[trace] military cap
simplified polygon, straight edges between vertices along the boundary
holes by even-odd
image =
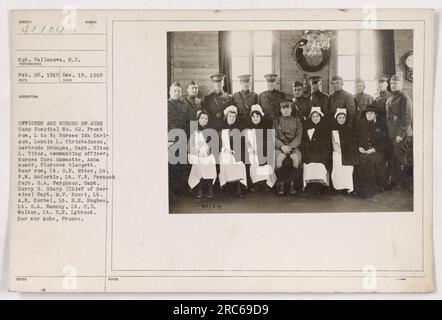
[[[214,73],[216,74],[212,74],[210,77],[213,82],[219,82],[223,80],[226,76],[224,74],[218,73]]]
[[[337,75],[336,75],[332,77],[331,81],[335,81],[338,80],[343,81],[342,77],[341,77]]]
[[[294,89],[296,87],[303,87],[303,82],[299,81],[295,81],[293,84]]]
[[[243,74],[245,75],[240,75],[238,76],[241,82],[249,82],[251,77],[251,75],[249,74]]]
[[[365,81],[359,78],[358,77],[355,81],[355,83],[361,83],[365,84]]]
[[[273,74],[267,74],[263,76],[265,77],[264,78],[269,82],[273,82],[276,81],[276,80],[278,76],[279,75]]]
[[[179,81],[176,81],[172,83],[171,86],[172,88],[174,86],[181,87],[181,85]]]
[[[315,84],[322,80],[321,76],[312,76],[308,79],[310,80],[312,84]]]

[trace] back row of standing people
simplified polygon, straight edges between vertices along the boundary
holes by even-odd
[[[293,84],[293,115],[297,117],[303,122],[308,122],[312,107],[319,108],[324,115],[326,122],[334,122],[334,115],[338,109],[345,109],[347,114],[347,125],[357,130],[359,121],[365,114],[365,110],[368,105],[375,105],[378,116],[377,120],[386,124],[388,129],[388,145],[385,151],[385,156],[390,180],[394,182],[398,176],[403,176],[407,164],[408,142],[409,138],[412,134],[411,126],[412,118],[412,105],[410,97],[403,90],[403,83],[401,77],[394,75],[389,80],[387,76],[381,76],[377,78],[377,94],[373,97],[365,93],[365,83],[361,80],[355,80],[355,95],[350,93],[343,89],[343,79],[338,76],[332,77],[331,82],[333,94],[329,95],[321,91],[322,79],[318,76],[310,76],[311,94],[305,95],[303,82],[297,80]],[[265,127],[271,128],[274,120],[280,115],[280,103],[286,99],[288,95],[277,89],[278,77],[275,73],[265,75],[267,90],[259,94],[250,90],[251,82],[251,75],[239,75],[241,90],[232,95],[224,91],[225,75],[218,73],[211,76],[214,91],[202,99],[198,98],[198,85],[194,80],[188,85],[186,98],[182,98],[182,90],[178,81],[172,84],[169,91],[170,97],[168,104],[168,123],[169,129],[180,128],[187,131],[187,136],[190,136],[190,121],[195,120],[198,110],[204,110],[208,114],[210,122],[212,128],[219,131],[223,125],[224,110],[233,105],[237,107],[238,111],[239,122],[244,124],[248,122],[252,105],[260,105],[264,114],[263,122]],[[387,90],[390,82],[391,91]]]

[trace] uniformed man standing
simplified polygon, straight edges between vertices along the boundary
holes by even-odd
[[[245,126],[249,118],[250,114],[251,106],[258,104],[258,94],[250,90],[250,81],[251,75],[248,74],[244,75],[239,75],[241,90],[233,94],[234,101],[238,109],[238,113],[239,119],[241,126]]]
[[[357,118],[358,120],[364,117],[365,117],[365,112],[367,105],[371,105],[373,102],[373,97],[365,93],[364,91],[366,87],[365,82],[361,79],[357,79],[355,82],[355,93],[354,97],[356,105],[357,114]]]
[[[168,130],[179,129],[183,130],[186,134],[188,132],[187,113],[187,109],[181,98],[182,92],[181,86],[179,82],[175,82],[171,84],[169,91],[168,110]],[[185,179],[188,169],[188,165],[184,164],[173,164],[169,163],[169,197],[172,199],[181,194],[186,190],[186,179]],[[184,141],[179,141],[181,140],[176,138],[172,141],[168,140],[169,146],[169,158],[173,158],[181,156],[179,153],[179,149],[171,146],[183,143],[187,145],[187,139]]]
[[[344,90],[343,89],[343,79],[339,76],[333,76],[331,83],[334,93],[330,97],[330,114],[334,115],[337,109],[340,108],[347,109],[348,120],[348,124],[351,128],[355,123],[356,111],[355,100],[352,94]]]
[[[186,107],[187,111],[187,120],[188,122],[192,121],[196,121],[197,112],[202,109],[202,101],[198,97],[199,88],[196,82],[197,81],[191,81],[187,89],[187,97],[183,99],[183,101]]]
[[[298,116],[301,121],[303,122],[308,121],[311,108],[310,100],[303,95],[303,82],[299,81],[295,81],[293,84],[293,93],[294,97],[293,100],[293,104],[294,108],[293,113],[294,116]]]
[[[377,92],[374,97],[374,101],[373,103],[377,108],[378,112],[378,117],[379,119],[384,121],[386,116],[386,103],[388,99],[391,95],[391,93],[388,89],[388,77],[384,75],[383,75],[377,78]]]
[[[310,98],[310,102],[311,106],[318,107],[320,107],[322,111],[326,118],[330,118],[329,101],[329,95],[323,92],[322,91],[322,78],[319,76],[313,76],[308,80],[310,80],[311,92]]]
[[[280,104],[285,98],[285,94],[282,92],[276,89],[278,75],[274,74],[267,74],[263,77],[267,80],[267,90],[259,94],[258,98],[259,102],[258,102],[261,106],[265,115],[264,120],[267,128],[271,127],[276,116],[279,115],[279,108]]]
[[[182,90],[180,83],[177,81],[172,83],[169,90],[168,111],[168,130],[177,129],[187,130],[187,109],[183,101],[181,100]]]
[[[403,90],[403,79],[397,75],[393,75],[390,80],[390,86],[392,91],[392,95],[388,99],[386,103],[386,117],[389,134],[389,137],[393,146],[393,154],[391,166],[389,166],[389,173],[391,176],[391,181],[399,188],[406,186],[406,178],[405,173],[407,162],[408,144],[408,140],[412,133],[412,103],[411,99]]]
[[[235,105],[235,103],[232,95],[224,91],[223,86],[224,88],[225,74],[217,73],[210,76],[213,83],[214,91],[205,97],[203,101],[203,109],[209,114],[210,121],[212,128],[216,130],[220,130],[223,125],[223,121],[224,111],[228,106]]]
[[[386,122],[386,104],[388,99],[391,95],[391,93],[388,89],[388,76],[382,75],[377,77],[377,92],[374,96],[373,106],[376,106],[378,115],[377,118],[379,121]],[[393,149],[392,140],[388,138],[385,148],[384,152],[384,156],[387,167],[387,177],[392,177],[391,176],[390,172],[394,171],[392,167],[393,155]],[[392,184],[391,178],[387,182],[386,180],[385,187],[387,188],[391,188]]]

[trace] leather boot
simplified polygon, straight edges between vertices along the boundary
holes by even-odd
[[[257,190],[257,185],[255,184],[251,184],[250,189],[249,187],[250,192],[256,192]]]
[[[278,188],[278,195],[282,195],[281,196],[285,194],[284,183],[282,182],[280,182]]]
[[[214,197],[213,192],[213,181],[211,180],[206,180],[207,186],[207,191],[206,198],[211,199]]]
[[[201,199],[203,198],[203,194],[202,185],[203,181],[201,180],[197,187],[198,188],[197,191],[196,197],[197,199]]]
[[[266,182],[264,180],[263,185],[263,187],[266,192],[270,192],[268,191],[272,190],[272,188],[268,186]]]
[[[295,182],[293,181],[291,181],[290,186],[289,192],[291,195],[295,195],[297,192],[295,186]]]
[[[244,197],[241,184],[240,182],[237,182],[237,187],[236,185],[237,192],[237,196],[240,198],[244,198]]]

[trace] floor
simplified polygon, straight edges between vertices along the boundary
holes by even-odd
[[[213,213],[217,214],[230,213],[312,213],[335,212],[406,212],[413,211],[413,190],[394,189],[376,194],[373,198],[367,199],[363,199],[337,193],[330,193],[319,195],[307,195],[301,194],[293,196],[287,195],[283,196],[279,196],[272,192],[260,191],[252,193],[247,193],[244,199],[235,198],[225,193],[216,193],[214,199],[196,199],[193,195],[189,193],[176,198],[170,201],[170,213]]]

